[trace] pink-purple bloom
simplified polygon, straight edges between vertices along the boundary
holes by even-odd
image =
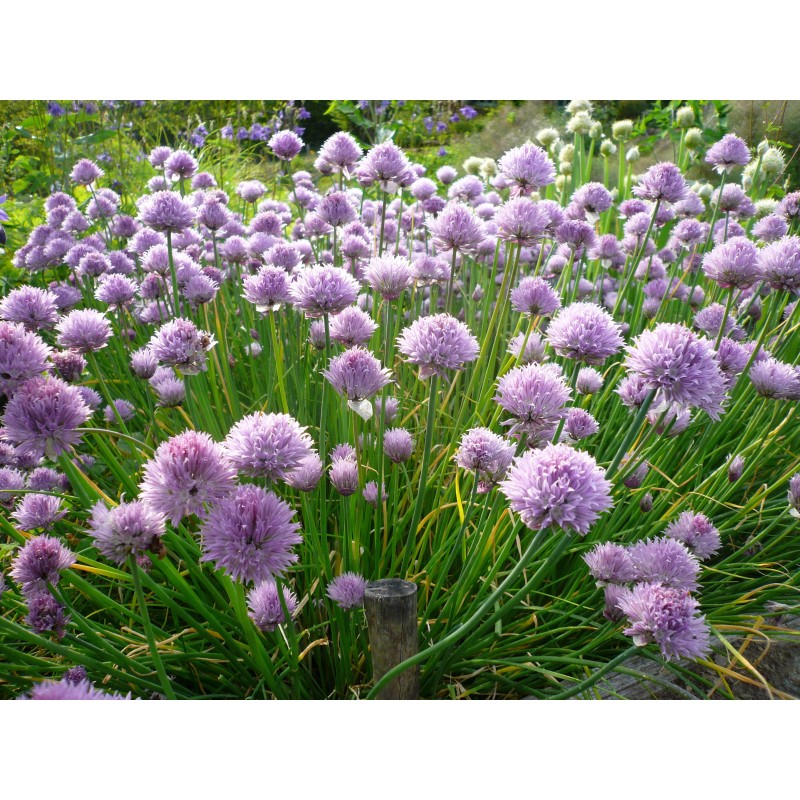
[[[664,531],[665,536],[676,540],[684,544],[692,554],[702,561],[717,553],[721,547],[720,533],[706,516],[692,511],[687,511],[680,514],[678,518],[669,524]]]
[[[13,561],[10,576],[20,586],[22,593],[29,597],[39,593],[48,591],[48,585],[57,585],[60,578],[60,572],[71,567],[76,561],[76,555],[61,543],[59,539],[45,534],[28,539]]]
[[[419,365],[419,379],[425,379],[434,375],[446,376],[448,370],[459,370],[467,363],[473,361],[478,357],[479,347],[477,340],[465,325],[447,313],[417,319],[409,326],[403,330],[398,338],[398,350],[407,357],[408,362]]]
[[[160,546],[160,540],[165,532],[165,517],[140,499],[129,502],[120,504],[110,509],[102,501],[98,501],[93,508],[89,524],[89,532],[99,553],[120,566],[132,555],[138,557],[146,554],[148,550],[157,551]]]
[[[248,615],[259,630],[263,632],[274,632],[279,625],[287,622],[283,606],[292,618],[299,604],[296,595],[286,586],[282,586],[283,604],[278,593],[278,587],[274,579],[267,579],[262,581],[249,591],[247,597],[247,603],[249,608]]]
[[[362,606],[367,583],[364,577],[354,572],[345,572],[332,580],[327,589],[326,594],[332,600],[343,610],[350,610]]]
[[[601,364],[620,349],[623,343],[619,324],[615,322],[609,313],[602,308],[592,303],[574,303],[561,310],[549,325],[546,336],[548,342],[559,355],[581,361],[588,364]]]
[[[307,317],[314,318],[337,314],[355,302],[360,289],[359,283],[345,270],[332,266],[316,266],[300,271],[290,288],[290,296],[296,308],[304,312]]]
[[[79,309],[71,312],[61,319],[56,328],[59,334],[57,340],[62,347],[73,349],[80,353],[87,353],[96,351],[105,347],[112,334],[111,324],[104,314],[93,309]]]

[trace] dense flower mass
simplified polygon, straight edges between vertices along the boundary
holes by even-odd
[[[208,368],[206,354],[215,344],[214,338],[206,332],[201,330],[189,319],[177,318],[164,324],[152,337],[148,346],[151,353],[160,363],[177,368],[183,375],[193,375]]]
[[[295,513],[287,503],[261,487],[245,484],[213,506],[201,530],[203,553],[201,560],[213,562],[217,568],[225,570],[235,581],[260,583],[283,574],[299,557],[291,549],[302,541],[299,523],[292,521]]]
[[[296,307],[312,319],[327,315],[335,315],[354,303],[359,293],[359,284],[350,274],[341,268],[330,266],[317,266],[300,271],[289,290],[290,296]]]
[[[612,507],[611,484],[605,477],[604,471],[589,454],[561,444],[549,444],[544,449],[527,452],[513,463],[505,480],[500,483],[500,489],[509,500],[511,509],[519,514],[524,524],[533,530],[551,526],[585,535],[602,513]]]
[[[600,364],[620,350],[623,343],[619,326],[607,311],[591,303],[574,303],[561,310],[548,326],[547,340],[559,355],[589,364]]]
[[[423,379],[436,375],[444,377],[448,370],[457,370],[478,357],[479,347],[477,340],[465,325],[448,314],[440,314],[432,316],[419,318],[402,331],[398,341],[398,348],[410,363],[420,366],[419,377]]]

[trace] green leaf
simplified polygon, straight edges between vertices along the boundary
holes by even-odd
[[[102,129],[84,136],[78,137],[73,140],[73,144],[78,145],[100,143],[109,139],[116,135],[116,131],[106,129]]]

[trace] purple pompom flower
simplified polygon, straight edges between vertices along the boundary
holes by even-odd
[[[18,388],[13,397],[7,404],[3,418],[4,430],[2,438],[15,444],[20,454],[29,454],[40,457],[45,454],[53,459],[79,442],[82,434],[76,430],[92,415],[79,390],[54,377],[32,378]]]
[[[40,530],[48,530],[57,522],[65,516],[66,512],[62,507],[62,499],[52,495],[30,493],[24,495],[12,515],[20,529],[24,531]]]
[[[177,150],[170,153],[164,163],[165,177],[174,182],[190,179],[194,176],[198,168],[198,162],[187,150]]]
[[[654,583],[643,583],[622,594],[616,604],[628,618],[631,625],[625,631],[633,640],[636,645],[643,646],[654,641],[658,645],[664,658],[668,660],[684,658],[695,659],[706,657],[710,650],[708,629],[704,616],[697,614],[699,604],[688,592]]]
[[[690,511],[682,512],[679,517],[668,525],[664,531],[665,536],[676,540],[684,544],[693,555],[702,561],[715,554],[721,547],[721,539],[718,531],[706,516]]]
[[[391,142],[383,142],[370,149],[359,164],[356,172],[359,182],[366,186],[378,183],[381,190],[392,194],[409,174],[409,161],[401,149]]]
[[[316,209],[315,213],[329,225],[333,228],[341,227],[353,221],[356,217],[357,213],[348,195],[344,192],[333,192],[323,197]]]
[[[0,319],[22,324],[26,330],[32,333],[44,328],[50,328],[54,326],[58,319],[57,297],[51,292],[32,286],[23,286],[8,293],[0,302]]]
[[[201,330],[190,320],[183,318],[176,318],[162,325],[151,338],[147,348],[159,362],[176,368],[184,375],[194,375],[207,369],[207,359],[206,354],[216,343],[213,336]]]
[[[111,324],[103,314],[93,309],[79,309],[71,312],[61,319],[56,328],[59,334],[57,341],[60,346],[72,349],[82,354],[96,351],[105,347],[112,334]]]
[[[139,222],[155,231],[174,233],[182,231],[190,227],[194,220],[195,214],[193,210],[178,193],[167,191],[158,191],[144,199],[140,205]]]
[[[512,290],[510,296],[512,307],[515,311],[533,316],[544,316],[549,317],[559,309],[561,305],[559,297],[548,283],[541,278],[529,276],[524,278],[516,288]]]
[[[760,271],[758,263],[758,250],[754,243],[743,237],[736,237],[716,247],[703,258],[703,269],[706,275],[724,288],[731,288],[746,289],[753,285],[760,277]]]
[[[727,134],[709,148],[706,154],[705,161],[716,169],[720,173],[730,172],[737,166],[746,166],[751,160],[751,154],[745,141],[734,134]]]
[[[33,593],[28,599],[28,614],[25,620],[34,633],[39,634],[50,631],[60,640],[63,636],[71,618],[64,613],[64,608],[48,591]]]
[[[350,133],[339,131],[328,138],[319,149],[319,156],[336,171],[349,172],[356,164],[362,155],[362,150]]]
[[[29,695],[19,696],[19,700],[131,700],[130,694],[123,696],[117,693],[108,693],[96,688],[87,680],[75,682],[64,677],[61,681],[46,680],[36,684]]]
[[[534,202],[530,198],[521,196],[512,198],[500,207],[494,219],[497,226],[497,236],[501,239],[519,244],[524,247],[529,247],[536,243],[543,235],[547,229],[550,222],[550,217],[545,208]]]
[[[713,419],[717,419],[722,412],[726,384],[725,379],[714,357],[714,351],[708,340],[699,337],[682,324],[661,323],[652,330],[646,330],[627,348],[628,353],[625,364],[629,372],[641,379],[641,389],[656,390],[659,401],[703,409]]]
[[[637,185],[633,189],[633,193],[639,198],[652,201],[661,201],[673,204],[681,201],[686,197],[688,190],[687,184],[680,170],[675,164],[668,162],[660,162],[650,167]]]
[[[355,302],[360,289],[358,282],[345,270],[332,266],[316,266],[300,271],[290,288],[290,296],[296,308],[304,312],[309,318],[317,318],[329,314],[337,314]]]
[[[611,208],[613,201],[611,194],[603,184],[595,182],[590,182],[578,188],[574,193],[571,201],[584,212],[588,221],[593,223],[599,219],[599,215]]]
[[[560,356],[573,358],[588,364],[601,364],[620,349],[623,343],[619,324],[615,322],[608,312],[593,303],[574,303],[562,309],[549,325],[546,337],[549,343]]]
[[[475,215],[471,208],[459,202],[451,202],[432,220],[428,221],[427,225],[431,233],[434,245],[443,252],[450,252],[454,251],[465,254],[473,254],[486,236],[486,232],[482,222]]]
[[[235,581],[259,583],[280,575],[299,558],[292,551],[293,546],[302,542],[299,523],[293,521],[295,511],[275,494],[255,485],[239,485],[232,494],[214,504],[201,530],[203,549],[202,561],[212,561],[217,568],[225,570]]]
[[[613,506],[610,493],[611,483],[605,477],[605,472],[589,454],[562,444],[548,444],[544,449],[526,452],[512,464],[507,477],[500,485],[500,489],[509,500],[511,509],[518,514],[525,525],[533,530],[556,526],[566,531],[573,530],[584,536],[601,514]]]
[[[607,542],[598,544],[588,553],[583,557],[598,587],[603,587],[612,584],[625,584],[636,580],[636,573],[626,548],[617,544]]]
[[[390,301],[398,299],[413,282],[413,273],[411,264],[406,258],[389,255],[385,255],[371,259],[366,268],[364,275],[365,279],[372,289],[377,292],[386,300]]]
[[[526,434],[528,443],[532,446],[538,446],[553,438],[559,422],[566,415],[565,406],[572,392],[566,384],[557,367],[550,365],[531,364],[514,368],[499,379],[495,401],[513,417],[502,424],[512,426],[510,432],[516,434]]]
[[[509,343],[508,352],[519,360],[519,364],[524,365],[536,362],[539,363],[545,361],[546,349],[541,337],[537,332],[533,332],[527,338],[527,342],[525,335],[521,333],[511,339]],[[521,350],[524,343],[524,351]]]
[[[288,485],[303,492],[310,492],[314,490],[321,479],[324,472],[324,466],[320,458],[316,453],[312,454],[304,458],[299,467],[286,474],[285,480]]]
[[[271,481],[285,480],[287,474],[301,466],[304,460],[313,453],[311,438],[293,417],[283,414],[256,412],[240,420],[228,432],[224,445],[228,457],[238,471],[247,475],[262,476]]]
[[[529,195],[534,191],[554,182],[556,174],[554,164],[543,149],[527,141],[524,145],[508,150],[498,161],[499,172],[511,188],[512,195]]]
[[[291,618],[297,609],[298,603],[296,595],[286,586],[282,586],[283,604],[280,598],[276,582],[272,579],[267,579],[262,581],[249,591],[247,597],[247,602],[249,609],[248,615],[253,621],[257,628],[263,632],[274,632],[279,625],[287,622],[284,610],[284,604]]]
[[[447,313],[419,318],[403,330],[398,338],[398,350],[407,357],[408,362],[419,365],[419,378],[425,379],[434,375],[445,377],[447,370],[458,370],[463,368],[464,364],[475,360],[479,353],[479,344],[466,326]]]
[[[591,367],[583,367],[578,372],[575,387],[577,392],[582,395],[590,395],[595,394],[601,390],[604,382],[603,376],[596,370]]]
[[[599,425],[594,417],[588,412],[580,408],[571,408],[567,411],[563,433],[570,441],[578,441],[593,435],[599,430]]]
[[[332,600],[343,610],[350,610],[362,606],[367,583],[365,577],[353,572],[345,572],[333,579],[329,585],[326,594]]]
[[[776,214],[771,214],[762,218],[752,227],[752,235],[763,242],[770,243],[777,241],[787,235],[788,231],[788,223],[784,218]]]
[[[699,562],[685,545],[673,538],[661,537],[662,538],[644,540],[631,545],[628,550],[636,575],[636,581],[649,583],[658,582],[676,589],[692,591],[698,588]]]
[[[353,494],[357,491],[359,478],[358,473],[358,466],[353,456],[352,460],[348,458],[335,459],[332,464],[329,475],[332,484],[339,494],[343,496],[349,496]]]
[[[768,245],[759,251],[759,262],[762,278],[769,287],[777,291],[787,291],[796,294],[800,294],[800,236],[788,236]]]
[[[392,380],[390,370],[381,367],[380,361],[364,348],[354,347],[331,359],[329,366],[322,374],[339,394],[347,398],[349,407],[365,419],[370,419],[373,414],[373,407],[369,400]]]
[[[277,158],[284,161],[290,161],[299,154],[303,147],[303,141],[294,131],[284,130],[273,135],[269,140],[267,144]]]
[[[750,380],[759,395],[779,400],[800,400],[800,375],[792,365],[780,361],[772,357],[768,357],[758,361],[752,365],[749,374]]]
[[[41,535],[27,540],[12,563],[11,577],[20,586],[22,593],[29,597],[48,590],[48,584],[56,586],[60,578],[60,572],[71,567],[76,561],[76,555],[63,545],[57,538],[45,535]]]
[[[22,324],[6,322],[0,322],[0,395],[11,396],[20,385],[29,380],[42,374],[48,367],[48,359],[52,351],[37,334],[26,331]]]
[[[74,184],[87,186],[92,184],[97,180],[104,175],[104,172],[91,160],[85,158],[78,161],[74,166],[70,174],[70,177]]]
[[[330,327],[330,333],[331,339],[340,343],[349,348],[365,345],[376,331],[378,326],[369,315],[356,306],[351,306],[344,309],[331,320]]]
[[[124,275],[118,274],[108,274],[99,281],[95,294],[96,299],[114,309],[120,309],[129,306],[135,298],[138,288],[136,281]]]
[[[16,500],[17,494],[16,490],[20,490],[24,488],[25,480],[22,472],[16,468],[10,467],[2,467],[0,470],[0,506],[12,508]],[[16,454],[14,458],[16,462]]]
[[[164,515],[175,525],[179,525],[181,519],[192,514],[203,516],[205,512],[205,505],[218,502],[233,491],[236,479],[236,471],[220,445],[213,441],[208,434],[189,430],[172,438],[158,446],[152,459],[144,464],[144,476],[140,486],[140,498],[155,511]]]
[[[462,468],[476,473],[479,493],[486,493],[504,478],[514,458],[514,446],[502,437],[485,428],[478,427],[469,430],[462,437],[454,458],[457,465]]]
[[[63,380],[68,383],[73,383],[79,380],[87,363],[85,358],[80,354],[76,352],[68,350],[69,351],[55,352],[51,355],[54,373]]]
[[[394,463],[402,463],[408,460],[413,452],[414,444],[413,438],[409,431],[403,428],[390,428],[385,431],[384,436],[384,454]]]
[[[110,509],[100,500],[93,508],[89,524],[89,532],[97,549],[102,555],[120,566],[132,555],[137,557],[145,555],[149,551],[159,551],[160,541],[165,532],[165,520],[163,515],[141,500],[135,500],[128,503],[122,503]]]
[[[247,181],[242,181],[236,186],[235,193],[247,203],[255,203],[266,194],[267,190],[263,183],[257,180],[249,180]]]
[[[378,506],[379,502],[385,502],[388,498],[388,494],[383,484],[381,488],[380,497],[379,498],[378,484],[374,480],[366,483],[362,493],[364,498],[367,503],[373,506]]]
[[[279,267],[266,265],[255,275],[246,276],[243,281],[243,294],[246,300],[256,306],[256,310],[262,313],[278,310],[282,304],[289,300],[290,281],[287,272]]]

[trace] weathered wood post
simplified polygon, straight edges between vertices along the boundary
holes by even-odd
[[[364,598],[373,668],[373,680],[377,681],[390,669],[418,652],[417,601],[417,587],[414,583],[399,579],[384,579],[370,582],[366,588]],[[391,680],[378,694],[378,699],[419,699],[419,669],[416,665]]]

